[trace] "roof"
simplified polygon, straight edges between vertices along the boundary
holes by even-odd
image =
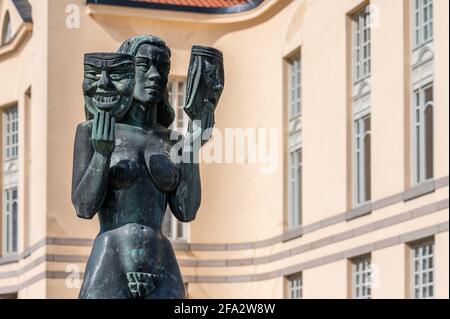
[[[87,4],[108,5],[125,6],[129,7],[153,9],[179,11],[205,13],[236,13],[250,10],[261,4],[265,0],[87,0]]]
[[[20,15],[24,22],[32,22],[32,9],[30,4],[28,0],[12,0],[13,3],[17,9]]]

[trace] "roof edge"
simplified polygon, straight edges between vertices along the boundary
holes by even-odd
[[[161,10],[165,10],[186,12],[195,13],[218,14],[226,14],[239,13],[251,10],[255,8],[261,4],[265,0],[252,0],[245,4],[236,5],[228,7],[207,7],[187,6],[167,4],[154,3],[150,3],[138,1],[126,0],[86,0],[87,4],[104,5],[121,6],[137,8],[141,8]]]
[[[28,0],[12,0],[12,4],[13,3],[22,19],[25,23],[29,23],[33,22],[32,17],[32,9],[30,4]]]

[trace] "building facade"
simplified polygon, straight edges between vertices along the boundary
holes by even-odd
[[[177,222],[168,212],[163,229],[172,240],[190,298],[449,298],[449,212],[448,208],[449,158],[449,64],[449,2],[445,0],[273,0],[258,1],[46,0],[0,0],[0,81],[1,139],[0,298],[76,298],[98,223],[77,218],[70,199],[73,147],[76,125],[84,120],[82,91],[83,55],[88,52],[115,51],[126,38],[139,34],[154,34],[163,38],[172,50],[169,96],[177,115],[173,128],[183,130],[187,124],[182,112],[186,76],[192,44],[215,46],[224,52],[226,86],[216,113],[217,130],[204,153],[213,152],[216,160],[201,163],[203,198],[197,220],[188,225]],[[268,134],[257,135],[255,148],[268,147],[252,162],[255,149],[237,146],[250,144],[256,128]]]

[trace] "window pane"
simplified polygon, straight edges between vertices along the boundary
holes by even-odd
[[[289,95],[289,120],[299,115],[301,111],[301,63],[300,56],[298,55],[288,61],[289,66],[288,69],[289,85],[288,89]]]
[[[434,160],[434,139],[433,132],[434,128],[433,123],[433,106],[430,105],[426,108],[425,113],[425,148],[426,168],[425,166],[426,179],[430,179],[433,178],[434,172],[433,164]]]
[[[365,154],[364,162],[365,190],[365,201],[370,201],[371,197],[371,135],[367,134],[364,141],[364,156]]]
[[[371,277],[370,256],[358,258],[352,261],[353,273],[353,298],[360,299],[367,299],[371,298]]]
[[[426,242],[413,246],[414,256],[412,257],[414,261],[414,265],[412,268],[412,275],[414,279],[412,283],[412,293],[415,298],[429,298],[433,297],[434,283],[434,270],[433,266],[434,262],[434,257],[432,252],[432,248],[435,242]]]

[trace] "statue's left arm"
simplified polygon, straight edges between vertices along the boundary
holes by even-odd
[[[190,222],[194,220],[201,203],[201,183],[199,162],[198,158],[200,154],[200,148],[211,138],[211,131],[214,125],[214,111],[206,113],[201,121],[195,122],[191,120],[189,124],[189,128],[183,141],[181,169],[180,181],[176,190],[169,195],[169,205],[173,214],[175,215],[177,219],[183,222]]]

